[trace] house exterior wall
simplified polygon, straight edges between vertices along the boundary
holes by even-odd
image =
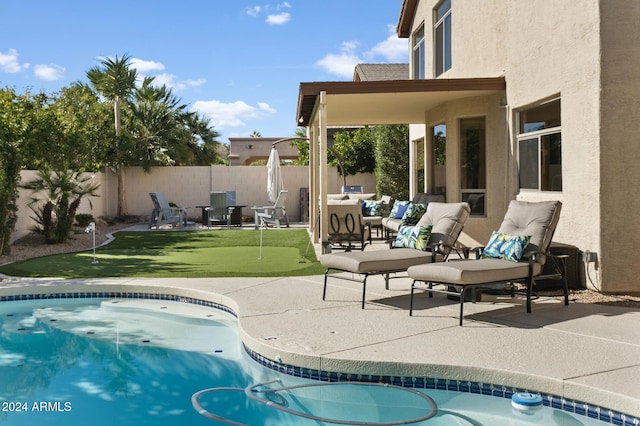
[[[598,254],[598,263],[584,265],[587,284],[607,292],[640,292],[640,287],[631,278],[640,274],[640,267],[625,263],[625,254],[640,243],[640,234],[630,220],[640,206],[640,197],[633,197],[622,188],[640,180],[640,149],[634,129],[640,109],[640,50],[635,42],[640,38],[640,2],[577,0],[569,2],[550,0],[517,1],[503,0],[452,0],[452,68],[437,78],[471,78],[504,76],[508,86],[501,99],[489,97],[445,104],[425,113],[425,127],[411,125],[410,141],[426,133],[429,126],[443,122],[447,123],[447,201],[457,201],[459,196],[459,153],[457,129],[460,117],[487,116],[487,218],[471,217],[465,227],[465,238],[482,243],[499,224],[510,199],[533,201],[556,199],[564,203],[554,241],[569,244]],[[561,98],[563,191],[546,192],[518,189],[517,113],[520,109],[553,97]],[[425,24],[427,78],[435,78],[433,70],[433,11],[439,0],[420,0],[417,5],[412,27],[412,33]]]
[[[640,2],[630,2],[622,0],[599,0],[601,17],[599,29],[601,36],[601,89],[599,142],[600,148],[600,163],[598,167],[600,178],[600,246],[598,254],[601,268],[590,273],[599,273],[605,290],[613,292],[640,291],[638,280],[640,269],[632,254],[640,245],[640,232],[638,222],[640,207],[637,185],[640,181],[640,138],[636,124],[640,115],[640,43]]]

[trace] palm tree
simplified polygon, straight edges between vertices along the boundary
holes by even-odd
[[[134,90],[137,77],[137,73],[135,69],[131,69],[130,64],[130,57],[126,54],[121,57],[116,56],[115,59],[107,58],[103,60],[100,65],[92,68],[87,72],[87,76],[94,88],[104,97],[113,103],[114,113],[115,143],[115,158],[109,159],[118,177],[118,215],[126,215],[127,211],[125,193],[125,183],[124,168],[126,165],[126,154],[123,150],[121,136],[121,102],[127,102],[130,98]]]
[[[54,172],[42,170],[38,172],[38,177],[21,186],[33,192],[28,205],[35,214],[35,219],[39,226],[33,230],[43,235],[47,244],[63,243],[68,237],[75,218],[76,212],[83,197],[97,196],[96,192],[100,185],[92,181],[92,177],[88,175],[83,175],[79,172],[69,170],[62,172]]]
[[[153,78],[147,77],[143,82],[141,87],[136,90],[128,108],[125,121],[128,134],[132,139],[132,149],[141,166],[146,170],[155,165],[170,165],[175,163],[175,158],[183,158],[187,149],[186,144],[189,140],[189,134],[185,123],[190,113],[186,112],[186,105],[180,103],[180,99],[174,96],[171,90],[164,86],[152,86]]]

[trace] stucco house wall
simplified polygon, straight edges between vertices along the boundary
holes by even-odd
[[[557,199],[563,202],[562,215],[554,240],[597,253],[598,263],[583,265],[588,284],[608,292],[640,292],[640,287],[631,279],[640,274],[640,268],[625,261],[629,251],[640,243],[640,234],[630,219],[640,206],[639,198],[626,189],[633,182],[639,182],[640,147],[634,124],[640,112],[640,49],[635,41],[640,38],[640,2],[581,0],[567,2],[548,0],[520,1],[498,0],[452,0],[452,68],[437,78],[505,77],[507,88],[502,98],[489,97],[445,104],[425,113],[425,126],[411,125],[410,140],[427,135],[429,126],[443,122],[447,124],[447,201],[459,200],[459,155],[458,120],[464,117],[485,116],[487,120],[487,218],[471,217],[465,227],[465,238],[485,243],[491,231],[498,226],[510,198],[531,201]],[[518,179],[517,114],[520,109],[553,97],[561,98],[563,191],[545,191],[519,190]],[[433,12],[439,0],[422,0],[417,2],[411,33],[425,25],[427,78],[435,78],[433,62]]]
[[[599,272],[607,291],[624,292],[631,288],[636,291],[640,291],[638,280],[640,266],[634,260],[633,252],[640,246],[640,228],[637,221],[640,216],[640,198],[637,187],[640,182],[640,136],[636,125],[640,116],[640,22],[640,2],[619,0],[599,0],[601,18],[599,24],[601,51],[600,99],[599,166],[600,184],[599,188],[600,240],[600,262],[603,266]]]

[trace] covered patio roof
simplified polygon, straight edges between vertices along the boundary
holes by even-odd
[[[441,79],[417,80],[363,81],[328,82],[304,82],[300,84],[297,113],[298,126],[309,126],[316,111],[321,91],[326,93],[327,126],[342,126],[423,123],[425,118],[424,112],[442,103],[465,98],[486,95],[507,89],[504,77],[489,78]]]
[[[425,123],[426,111],[445,103],[462,99],[489,95],[505,91],[506,83],[504,77],[488,78],[409,80],[359,81],[337,82],[313,82],[300,84],[297,113],[297,125],[306,127],[310,145],[309,154],[310,218],[318,217],[319,229],[312,229],[314,242],[323,241],[323,252],[327,246],[329,218],[323,212],[327,212],[327,126],[351,126],[397,124],[416,124]]]

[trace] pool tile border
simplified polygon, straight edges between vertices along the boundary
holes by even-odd
[[[418,377],[352,374],[305,368],[278,362],[265,357],[242,344],[246,352],[253,360],[265,367],[280,373],[302,378],[331,382],[367,382],[392,384],[397,386],[421,389],[432,389],[479,394],[510,399],[514,393],[527,392],[527,389],[519,389],[496,384],[431,377]],[[159,293],[105,291],[88,292],[66,292],[25,294],[0,296],[0,303],[4,302],[73,299],[97,299],[120,298],[152,300],[162,300],[186,303],[218,309],[237,318],[236,312],[225,305],[201,299],[176,295]],[[599,420],[606,423],[621,426],[640,426],[640,418],[613,411],[607,408],[592,405],[579,401],[569,400],[556,395],[542,394],[543,405],[549,407]]]

